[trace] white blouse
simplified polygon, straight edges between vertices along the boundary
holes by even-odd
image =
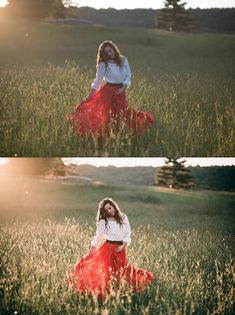
[[[95,236],[91,241],[91,245],[96,247],[96,248],[100,247],[103,242],[103,241],[107,240],[118,241],[122,241],[127,243],[127,245],[130,245],[131,241],[131,230],[128,218],[125,214],[124,216],[123,223],[122,227],[116,220],[108,220],[107,228],[105,225],[105,220],[101,219],[98,223]]]
[[[102,83],[102,81],[112,83],[122,83],[127,85],[128,89],[131,85],[131,72],[128,60],[125,56],[124,59],[123,64],[121,68],[115,63],[108,62],[107,71],[105,67],[105,62],[100,62],[100,64],[99,64],[96,72],[96,76],[95,80],[91,83],[91,88],[97,90],[98,90]]]

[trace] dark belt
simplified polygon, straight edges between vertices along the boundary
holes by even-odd
[[[123,241],[118,241],[106,240],[106,242],[113,244],[121,244],[119,245],[123,244]]]
[[[114,83],[106,82],[107,85],[119,86],[123,86],[123,83]]]

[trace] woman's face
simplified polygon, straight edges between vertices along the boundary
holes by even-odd
[[[108,217],[114,217],[115,213],[115,209],[111,204],[107,203],[104,207],[104,209],[106,212]]]
[[[110,59],[114,59],[115,55],[115,53],[112,47],[108,45],[108,47],[107,45],[104,49],[104,52],[107,57],[108,61]]]

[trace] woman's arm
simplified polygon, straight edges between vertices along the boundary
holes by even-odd
[[[100,246],[103,240],[103,236],[105,232],[105,220],[101,219],[98,224],[97,226],[96,233],[94,237],[91,242],[92,247],[91,247],[89,251],[83,258],[87,257],[96,251]]]
[[[131,230],[129,222],[128,217],[125,215],[123,223],[124,223],[125,227],[125,231],[123,239],[123,244],[118,247],[117,247],[116,251],[118,252],[122,250],[123,250],[123,248],[130,245],[131,241]]]
[[[126,230],[124,235],[123,242],[124,242],[128,245],[126,246],[129,246],[131,242],[131,229],[129,221],[127,215],[125,215],[124,222]]]
[[[103,62],[101,62],[98,66],[96,73],[96,77],[95,79],[91,84],[91,89],[89,93],[83,100],[84,101],[88,100],[99,88],[103,80],[103,78],[105,74],[105,63]]]
[[[102,82],[105,75],[105,71],[106,71],[105,67],[105,63],[104,62],[100,62],[100,63],[97,68],[95,80],[91,83],[91,89],[98,90]]]
[[[122,93],[128,88],[131,86],[131,72],[130,67],[128,61],[126,57],[123,58],[125,58],[123,62],[124,62],[123,66],[124,66],[126,70],[126,74],[125,79],[123,83],[123,86],[121,88],[117,89],[115,93],[117,94],[115,95],[118,95]]]
[[[125,84],[126,88],[129,88],[131,85],[131,71],[128,61],[128,60],[125,56],[124,65],[125,69],[126,67],[126,76],[124,81],[123,84],[124,86]]]

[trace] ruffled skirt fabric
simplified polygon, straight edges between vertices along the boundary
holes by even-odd
[[[111,290],[119,290],[140,292],[146,288],[147,286],[154,278],[153,274],[148,271],[128,264],[125,248],[119,252],[114,251],[119,245],[105,242],[98,250],[89,256],[80,260],[75,266],[73,271],[67,275],[67,281],[70,286],[71,285],[74,290],[83,293],[91,293],[99,298],[103,298],[110,294]]]
[[[136,133],[141,132],[153,123],[154,119],[149,113],[132,108],[128,108],[128,104],[126,99],[125,92],[118,95],[115,94],[115,91],[122,86],[117,86],[105,84],[87,100],[82,102],[76,106],[75,111],[67,116],[67,120],[77,134],[82,135],[90,135],[98,138],[105,139],[111,132],[116,133],[120,130],[121,125]]]

